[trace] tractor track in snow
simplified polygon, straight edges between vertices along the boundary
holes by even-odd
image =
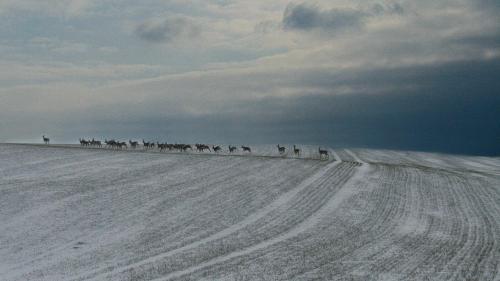
[[[323,182],[319,183],[319,187],[335,186],[330,195],[324,194],[312,194],[308,196],[302,196],[300,201],[286,209],[291,209],[300,205],[310,206],[308,211],[304,208],[294,213],[302,214],[306,213],[305,218],[298,220],[295,219],[277,218],[270,221],[279,221],[286,226],[285,230],[272,235],[267,236],[262,240],[255,244],[249,244],[241,248],[207,260],[184,269],[174,271],[160,277],[152,280],[158,281],[161,280],[168,280],[190,274],[207,267],[213,266],[226,261],[262,250],[279,243],[283,243],[316,225],[322,217],[330,212],[347,197],[351,195],[349,190],[345,191],[344,194],[340,194],[345,183],[353,176],[355,169],[358,165],[350,163],[343,163],[349,172],[345,170],[340,172],[340,177],[334,177],[338,182],[332,182],[332,176],[326,178]],[[253,233],[242,240],[247,240],[251,237],[259,237],[259,232],[264,233],[268,233],[270,229],[262,226],[256,229],[256,233]],[[275,230],[277,227],[273,224],[270,228]],[[313,193],[322,193],[320,192],[310,192]],[[282,213],[277,216],[283,216]]]
[[[455,247],[449,243],[439,243],[434,247],[427,246],[428,242],[437,239],[438,241],[446,238],[435,237],[436,233],[461,237],[464,229],[468,229],[467,225],[454,223],[464,215],[472,215],[464,213],[456,214],[456,210],[447,208],[447,202],[451,192],[455,201],[465,199],[460,197],[459,192],[452,192],[457,186],[448,178],[455,179],[455,173],[444,174],[440,173],[434,174],[427,170],[421,171],[417,170],[405,175],[404,170],[391,172],[392,167],[379,166],[379,172],[384,172],[379,176],[386,181],[392,178],[395,184],[389,184],[389,188],[383,188],[385,194],[381,200],[372,194],[373,201],[379,202],[374,209],[369,211],[366,220],[352,226],[353,229],[360,229],[360,225],[364,226],[363,231],[355,234],[356,245],[347,246],[344,250],[336,248],[329,252],[342,253],[330,256],[323,262],[321,256],[314,259],[321,264],[303,269],[297,274],[286,275],[286,280],[333,279],[340,278],[348,272],[387,272],[381,279],[413,279],[420,280],[428,276],[439,276],[439,279],[461,280],[465,276],[446,277],[447,272],[461,272],[459,268],[446,269],[445,266],[455,254],[446,254]],[[487,281],[497,274],[498,256],[491,249],[498,249],[495,236],[490,235],[495,233],[495,228],[484,224],[490,231],[486,229],[483,233],[483,239],[478,239],[478,246],[466,247],[465,252],[472,252],[472,256],[464,259],[458,264],[469,264],[469,260],[478,260],[477,269],[472,265],[464,270],[475,276],[479,276]],[[393,235],[404,221],[412,218],[415,213],[423,223],[415,228],[407,228],[403,234]],[[487,195],[483,196],[479,197],[492,202],[479,202],[469,208],[473,209],[479,207],[486,210],[490,204],[494,204],[494,199]],[[350,245],[349,240],[353,232],[344,235],[331,242],[336,245]],[[443,218],[425,214],[429,210],[443,211]],[[378,249],[369,255],[365,256],[359,252],[369,253],[371,248]],[[401,188],[401,183],[404,178],[408,183],[407,187]],[[407,252],[404,256],[393,255],[399,251]],[[350,262],[350,256],[355,256],[358,261]],[[394,245],[403,245],[394,253]],[[456,216],[450,222],[441,220],[451,219],[450,215]],[[482,276],[481,272],[490,272],[489,276]],[[266,254],[253,257],[253,261],[260,258]],[[415,189],[414,184],[420,185],[422,189]],[[442,188],[446,183],[451,185],[447,188]],[[394,195],[396,190],[402,191],[398,194]],[[422,179],[431,178],[427,182]],[[301,244],[299,240],[293,242]],[[338,272],[337,276],[331,272]],[[307,236],[303,239],[312,238]],[[468,196],[465,192],[463,196]],[[486,257],[481,260],[481,256]]]
[[[367,261],[342,268],[346,272],[366,271],[371,272],[388,272],[384,278],[405,280],[409,278],[419,280],[429,276],[439,276],[439,280],[459,280],[473,276],[477,276],[489,281],[496,273],[498,255],[491,251],[498,248],[494,229],[498,235],[498,227],[491,227],[488,223],[479,225],[484,225],[486,229],[469,233],[471,231],[463,231],[472,228],[466,224],[455,225],[464,216],[481,217],[486,214],[455,213],[459,210],[445,210],[444,215],[454,214],[455,218],[449,222],[436,219],[430,217],[423,221],[424,228],[415,233],[412,231],[395,240],[391,239],[379,250],[364,258],[358,255],[358,259]],[[424,189],[419,191],[417,196],[412,195],[414,204],[421,205],[415,210],[405,207],[401,210],[410,213],[425,214],[426,210],[438,207],[443,208],[448,197],[452,193],[455,201],[464,203],[465,198],[470,198],[470,194],[462,192],[453,192],[439,187],[446,187],[442,181],[449,184],[450,190],[461,186],[455,182],[449,182],[450,178],[456,177],[452,172],[447,175],[436,175],[441,178],[442,183],[431,187],[437,193],[430,193],[426,195],[425,184],[421,185]],[[368,218],[388,228],[377,234],[377,227],[368,227],[374,241],[385,241],[389,235],[393,235],[398,224],[408,216],[399,210],[395,216],[382,216],[393,219],[381,221],[373,217]],[[451,255],[443,255],[442,251],[453,249],[449,243],[442,243],[431,249],[427,245],[429,240],[436,238],[431,235],[441,233],[465,238],[457,244],[463,243],[459,252]],[[460,276],[461,268],[445,268],[446,263],[467,264],[469,260],[478,260],[480,256],[485,256],[485,260],[466,269],[465,272],[469,272],[470,276]],[[404,251],[409,253],[401,258],[396,255],[385,260],[383,253],[393,250],[395,245],[404,245],[404,248],[397,248],[399,252]],[[465,204],[462,209],[477,212],[488,208],[488,204],[484,202],[475,202],[478,204]],[[493,273],[490,277],[482,275],[480,270],[475,270],[478,265],[488,269],[481,271]],[[414,176],[415,180],[423,176],[432,176],[427,172],[421,175]],[[468,257],[463,256],[462,260],[456,260],[462,255],[460,253],[470,253]],[[383,205],[392,205],[391,201],[382,200]],[[332,258],[336,262],[342,262],[342,257]],[[447,276],[446,272],[453,272],[453,276]],[[464,189],[473,190],[469,187],[463,184]],[[357,236],[357,240],[361,240],[362,236]],[[369,243],[362,247],[371,247]],[[384,178],[391,178],[387,174]],[[406,193],[406,197],[412,193]],[[391,225],[395,225],[393,231]]]
[[[169,251],[126,266],[121,268],[116,269],[111,273],[117,273],[137,267],[143,266],[149,263],[153,263],[162,259],[167,258],[184,251],[195,249],[195,248],[214,241],[222,239],[258,222],[277,209],[299,196],[300,192],[314,184],[318,181],[322,180],[322,177],[341,163],[339,162],[332,162],[332,163],[324,167],[315,174],[301,182],[299,185],[281,196],[262,210],[249,216],[245,219],[219,232],[178,248],[173,249]],[[91,277],[98,279],[100,275]],[[245,199],[249,197],[241,197]]]

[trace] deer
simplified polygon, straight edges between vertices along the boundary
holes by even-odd
[[[213,151],[217,153],[223,149],[219,146],[212,146]]]
[[[138,142],[136,141],[131,141],[129,138],[129,143],[134,150],[136,148],[138,144]]]
[[[197,144],[195,145],[197,149],[199,152],[203,152],[205,149],[209,149],[207,150],[211,151],[209,146],[204,144]]]
[[[323,156],[325,156],[325,159],[329,159],[329,155],[327,150],[322,150],[319,146],[318,151],[320,155],[320,159],[323,159]]]
[[[297,149],[295,145],[293,146],[294,152],[294,154],[298,156],[300,155],[300,150],[298,147]]]
[[[166,145],[162,143],[157,142],[157,146],[160,151],[164,151],[162,150],[166,149]]]
[[[185,144],[181,144],[180,146],[180,150],[186,152],[188,148],[189,149],[192,151],[193,150],[191,145]]]
[[[237,150],[237,147],[229,145],[229,152],[232,153],[236,150]]]
[[[90,146],[101,147],[101,141],[97,140],[96,141],[93,137],[91,141],[87,141],[88,144],[87,145],[91,144],[90,145]]]
[[[126,150],[127,149],[127,145],[126,142],[118,142],[120,141],[116,142],[116,146],[121,149],[122,149],[124,146]]]
[[[80,137],[79,141],[82,147],[83,146],[88,146],[89,142],[84,139],[81,139]]]
[[[245,151],[251,152],[251,148],[247,146],[241,146],[241,147],[245,153]]]
[[[144,149],[145,148],[149,148],[150,147],[150,143],[149,142],[145,142],[143,138],[142,141]]]
[[[110,146],[112,148],[116,146],[117,144],[118,143],[114,140],[113,139],[108,141],[106,138],[104,142],[106,145],[106,146]]]
[[[43,137],[42,136],[44,143],[45,144],[49,144],[50,140],[47,136],[46,138],[44,134]]]
[[[281,154],[285,153],[285,149],[287,148],[281,146],[278,144],[277,146],[280,154]]]

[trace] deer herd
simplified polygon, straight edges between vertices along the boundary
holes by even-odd
[[[142,143],[143,149],[157,149],[160,151],[176,151],[185,152],[189,150],[193,151],[193,147],[189,144],[178,144],[154,142],[146,142],[143,138]],[[104,144],[105,148],[120,149],[136,149],[141,146],[138,141],[129,140],[128,142],[118,141],[113,139],[109,140],[105,139]],[[218,145],[210,145],[196,143],[194,146],[198,152],[204,152],[206,149],[210,152],[219,153],[223,151],[222,147]],[[81,147],[103,147],[103,145],[100,141],[93,138],[88,140],[81,138],[79,140]],[[318,147],[319,158],[323,160],[329,159],[329,151],[319,148]],[[277,146],[279,154],[284,156],[286,152],[286,147],[279,144]],[[293,154],[299,158],[301,154],[301,149],[293,145]],[[238,150],[238,147],[230,145],[228,147],[229,154],[231,154]],[[242,145],[241,150],[248,153],[252,152],[250,147]],[[44,144],[49,144],[50,140],[44,134],[43,138]]]

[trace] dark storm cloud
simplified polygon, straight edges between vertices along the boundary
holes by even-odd
[[[478,0],[476,3],[482,8],[487,8],[485,9],[493,8],[500,9],[500,1],[496,0]]]
[[[346,84],[360,92],[345,94],[313,94],[296,97],[283,97],[265,98],[242,101],[229,101],[223,106],[238,109],[232,112],[225,111],[195,116],[188,114],[169,115],[157,110],[152,110],[149,104],[137,104],[115,108],[102,108],[102,111],[74,113],[55,122],[47,119],[30,120],[31,124],[40,128],[52,123],[61,130],[59,137],[67,141],[76,140],[81,136],[115,137],[120,138],[147,138],[172,142],[249,143],[295,143],[328,145],[333,147],[348,146],[488,155],[500,155],[500,82],[496,75],[500,72],[500,60],[472,61],[445,64],[345,72],[341,75],[331,74],[303,76],[300,83],[314,85],[332,89]],[[25,128],[12,124],[12,132],[22,131],[33,132],[33,128]],[[156,102],[156,106],[163,107],[167,105]],[[380,85],[392,85],[386,88]],[[375,92],[370,89],[380,89]]]
[[[368,15],[362,11],[345,9],[343,10],[339,9],[321,10],[318,7],[303,3],[298,5],[289,4],[284,12],[283,23],[284,28],[291,30],[295,29],[300,30],[308,30],[316,28],[331,30],[336,30],[361,26],[363,18],[364,18]]]
[[[300,4],[289,4],[285,10],[282,23],[285,30],[304,30],[319,29],[329,31],[336,31],[351,28],[356,28],[361,26],[365,23],[363,21],[368,17],[375,16],[379,16],[391,14],[401,14],[405,13],[403,8],[399,3],[385,4],[378,3],[372,6],[372,8],[366,11],[357,9],[333,9],[323,10],[316,6],[305,3]]]
[[[140,38],[147,41],[154,42],[170,42],[181,36],[186,37],[193,37],[198,35],[200,31],[200,27],[195,24],[187,19],[181,18],[168,18],[161,21],[149,21],[142,23],[136,27],[135,34]]]
[[[500,48],[500,26],[496,33],[488,34],[475,35],[461,36],[454,37],[449,39],[448,43],[455,45],[470,46],[482,48],[482,49],[487,48]]]
[[[334,84],[344,84],[366,89],[365,92],[337,95],[311,95],[294,98],[268,98],[252,103],[244,103],[235,105],[248,114],[226,116],[222,115],[211,115],[199,120],[200,127],[210,127],[210,123],[219,124],[223,129],[225,138],[230,139],[244,134],[248,141],[270,143],[274,142],[291,143],[319,143],[334,146],[353,146],[411,150],[436,151],[452,153],[488,155],[500,155],[500,94],[500,82],[496,77],[500,70],[500,60],[492,61],[473,61],[426,66],[419,66],[348,73],[338,78]],[[395,86],[375,94],[369,92],[370,87],[375,88],[382,84],[391,84]],[[316,84],[314,77],[309,77],[311,84]],[[216,138],[207,131],[204,135]],[[238,138],[233,141],[246,141]]]

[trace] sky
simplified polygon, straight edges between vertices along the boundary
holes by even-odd
[[[500,2],[496,0],[423,0],[419,1],[365,0],[344,1],[238,0],[0,0],[0,142],[41,142],[41,135],[50,136],[54,143],[76,142],[79,137],[138,139],[173,142],[191,142],[253,144],[269,143],[326,145],[332,147],[360,147],[500,156]]]

